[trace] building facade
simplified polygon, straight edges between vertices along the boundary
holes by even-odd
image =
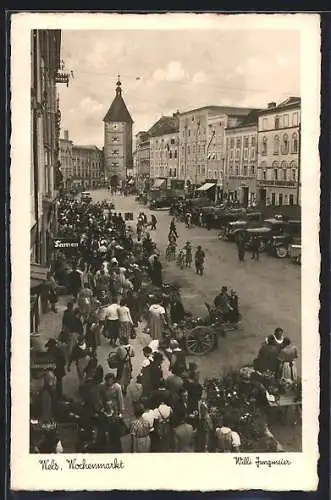
[[[222,186],[226,160],[226,155],[225,130],[229,124],[234,125],[238,123],[252,111],[252,108],[223,107],[224,106],[208,106],[181,113],[179,119],[179,178],[184,179],[189,185],[200,185],[207,181],[212,181],[218,184],[222,190]]]
[[[73,141],[69,139],[69,132],[66,130],[64,130],[63,138],[60,137],[60,157],[61,171],[63,176],[63,180],[65,188],[71,188],[71,181],[73,178],[73,164],[72,157]]]
[[[120,79],[118,79],[116,87],[116,95],[107,113],[104,118],[104,159],[105,179],[110,184],[117,185],[126,179],[127,173],[127,169],[133,169],[132,146],[132,131],[133,121],[129,112],[123,99]]]
[[[61,30],[33,30],[31,36],[31,154],[31,261],[46,267],[50,264],[52,249],[52,237],[55,230],[56,220],[56,205],[55,201],[58,189],[61,185],[61,177],[59,169],[59,153],[60,111],[56,88],[57,78],[60,66]]]
[[[31,219],[30,224],[30,265],[31,269],[30,288],[30,326],[31,332],[38,330],[39,318],[45,304],[43,297],[44,285],[53,255],[53,238],[56,232],[57,210],[56,198],[59,190],[62,186],[62,178],[59,166],[59,141],[61,116],[56,86],[57,83],[69,83],[69,76],[60,71],[61,30],[32,30],[31,35],[31,123],[30,206]]]
[[[278,105],[270,102],[267,108],[259,113],[258,124],[258,157],[257,180],[257,200],[259,204],[280,206],[285,205],[300,205],[300,167],[301,101],[299,97],[290,97]]]
[[[69,134],[66,129],[64,132],[64,138],[60,138],[60,159],[64,185],[68,189],[76,187],[89,188],[93,188],[99,186],[103,181],[104,176],[103,159],[103,151],[94,145],[75,145],[69,138]]]
[[[150,160],[150,178],[155,179],[159,178],[166,179],[174,179],[178,178],[179,152],[179,124],[178,113],[174,113],[173,116],[162,116],[148,131],[149,138]]]
[[[148,133],[149,132],[141,131],[136,134],[136,172],[137,186],[142,189],[144,187],[145,181],[149,177],[150,173],[150,137]]]
[[[226,165],[224,188],[225,196],[231,201],[238,201],[245,206],[254,206],[256,203],[256,189],[257,167],[257,119],[251,123],[246,123],[232,127],[226,129],[227,146]]]

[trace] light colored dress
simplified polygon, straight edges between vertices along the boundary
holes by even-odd
[[[162,337],[163,319],[165,315],[165,311],[164,307],[158,304],[152,304],[149,309],[149,324],[150,334],[153,340],[158,340],[162,339]]]
[[[133,323],[132,318],[130,313],[130,309],[126,306],[120,306],[118,312],[120,323],[120,337],[124,336],[129,338],[132,332],[132,327]]]

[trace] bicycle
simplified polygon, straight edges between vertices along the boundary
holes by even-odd
[[[178,255],[177,260],[176,262],[178,266],[179,266],[181,270],[183,270],[185,266],[185,253],[181,250]]]
[[[169,261],[175,260],[176,256],[176,245],[174,244],[169,243],[169,244],[166,249],[166,259]]]

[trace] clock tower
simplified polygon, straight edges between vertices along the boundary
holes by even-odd
[[[119,75],[116,87],[116,95],[108,111],[103,120],[104,124],[104,158],[105,178],[110,185],[116,186],[126,179],[126,172],[128,168],[132,168],[132,131],[133,121],[122,96],[122,89]]]

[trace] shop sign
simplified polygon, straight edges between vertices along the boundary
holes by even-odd
[[[72,240],[60,238],[56,238],[55,240],[54,238],[54,247],[55,249],[66,248],[78,248],[79,246],[79,241],[77,240]]]

